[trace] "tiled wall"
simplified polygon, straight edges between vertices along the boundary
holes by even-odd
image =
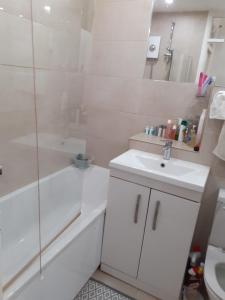
[[[3,167],[3,174],[0,181],[0,196],[19,187],[31,181],[37,180],[37,171],[36,148],[29,148],[17,145],[12,141],[16,138],[36,131],[35,116],[34,94],[33,85],[32,52],[31,17],[31,9],[28,1],[0,1],[0,5],[2,9],[0,12],[0,37],[1,41],[0,52],[0,135],[1,139],[0,156],[0,163]]]
[[[69,128],[76,123],[76,111],[80,106],[82,98],[83,78],[83,70],[86,66],[83,61],[88,39],[91,35],[88,31],[93,18],[92,11],[89,7],[93,2],[92,0],[86,1],[80,0],[52,1],[48,6],[44,0],[0,0],[0,37],[1,41],[0,52],[0,135],[1,139],[0,156],[0,163],[3,167],[3,174],[0,181],[0,196],[6,194],[38,179],[38,164],[41,177],[53,172],[70,164],[73,153],[69,153],[63,149],[54,151],[54,145],[51,139],[57,138],[59,143],[65,139],[71,138]],[[39,146],[39,162],[37,162],[37,145],[35,137],[37,130],[40,141]],[[28,140],[21,144],[21,138]],[[52,148],[44,147],[51,144]]]
[[[144,59],[146,52],[146,38],[148,34],[150,15],[150,5],[151,1],[145,0],[97,0],[93,34],[94,35],[92,59],[90,63],[89,74],[96,75],[140,78],[143,76],[143,70],[145,62]]]
[[[143,131],[146,125],[154,125],[165,124],[168,119],[176,119],[180,117],[189,118],[199,115],[203,108],[208,106],[207,100],[195,97],[196,90],[194,84],[179,84],[164,82],[155,82],[147,80],[96,76],[88,76],[85,81],[84,100],[88,115],[87,122],[87,133],[89,140],[88,147],[89,151],[94,153],[97,163],[106,167],[110,159],[127,149],[129,137],[135,134]]]
[[[128,146],[128,137],[141,128],[145,121],[138,118],[139,109],[137,100],[142,92],[142,83],[141,79],[144,73],[146,49],[146,42],[149,30],[149,26],[151,10],[151,1],[145,0],[97,0],[96,10],[93,33],[93,49],[88,71],[85,81],[83,99],[85,109],[87,113],[87,142],[88,152],[94,153],[96,163],[106,166],[111,158],[125,150]]]
[[[94,30],[93,54],[90,62],[88,74],[86,73],[83,94],[83,117],[81,121],[84,126],[87,140],[87,151],[95,156],[95,163],[107,167],[110,160],[122,152],[128,149],[128,140],[131,135],[141,132],[146,125],[165,123],[168,119],[182,117],[193,117],[200,114],[203,108],[208,107],[208,98],[195,98],[196,87],[193,83],[186,84],[167,82],[154,82],[143,78],[149,23],[151,11],[150,0],[97,0],[97,6]],[[216,158],[212,153],[217,142],[222,123],[218,121],[208,120],[206,125],[200,154],[191,155],[182,151],[177,154],[180,158],[210,165],[212,169],[209,181],[207,186],[196,232],[195,240],[205,246],[207,242],[215,206],[218,187],[224,185],[225,163]],[[162,149],[149,148],[145,150],[158,152]]]

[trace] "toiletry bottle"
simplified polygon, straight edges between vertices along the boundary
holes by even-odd
[[[188,144],[188,143],[190,140],[190,129],[191,128],[187,127],[184,132],[184,138],[183,142],[187,144]]]
[[[178,141],[180,129],[181,123],[183,120],[184,119],[180,118],[177,120],[177,128],[175,138],[176,141]]]
[[[183,120],[181,123],[179,133],[178,140],[179,142],[183,142],[184,138],[184,134],[187,126],[187,121]]]
[[[163,125],[160,125],[158,131],[158,137],[162,137],[163,127]]]
[[[170,136],[170,139],[175,140],[176,133],[177,129],[177,126],[175,125],[173,125]]]
[[[145,131],[144,131],[146,135],[149,135],[149,130],[150,130],[149,126],[146,126],[145,129]]]
[[[149,131],[149,135],[152,136],[154,135],[154,128],[155,127],[151,126]]]
[[[172,129],[172,120],[168,120],[166,129],[165,134],[165,138],[170,139],[170,137]]]
[[[155,126],[154,129],[154,136],[158,136],[158,131],[159,127],[157,126]]]
[[[162,132],[162,137],[165,138],[166,132],[166,127],[167,126],[163,125]]]
[[[193,125],[191,130],[190,133],[190,139],[188,143],[189,146],[193,148],[194,148],[194,147],[196,143],[196,130],[197,126],[195,125]]]
[[[176,130],[175,136],[175,140],[178,141],[179,134],[180,126],[181,125],[177,125]]]

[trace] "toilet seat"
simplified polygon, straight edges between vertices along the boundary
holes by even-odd
[[[209,245],[206,258],[205,265],[204,279],[207,287],[208,288],[210,293],[214,296],[215,299],[221,300],[225,300],[225,292],[220,286],[217,279],[216,272],[216,266],[220,263],[225,263],[225,253],[221,250],[223,249],[219,248]]]

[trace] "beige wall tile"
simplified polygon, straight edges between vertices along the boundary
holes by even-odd
[[[199,98],[195,97],[196,93],[196,89],[195,84],[191,83],[190,84],[161,81],[142,80],[142,93],[140,101],[140,108],[139,113],[151,115],[155,115],[164,116],[167,118],[189,117],[193,117],[200,114],[203,108],[207,108],[208,104],[207,98]]]
[[[88,112],[87,123],[87,134],[94,137],[114,142],[119,144],[126,145],[128,141],[129,136],[133,135],[136,130],[134,126],[136,120],[136,116],[132,114],[114,111],[113,110],[97,109],[89,108],[87,114]]]
[[[33,73],[31,69],[26,68],[22,68],[10,66],[10,67],[0,65],[0,87],[1,95],[0,104],[1,102],[0,108],[0,112],[1,112],[30,111],[34,110],[34,102],[33,79]]]
[[[80,50],[80,32],[81,28],[77,26],[80,22],[77,24],[73,24],[74,32],[69,32],[66,30],[60,30],[38,23],[34,23],[34,38],[35,60],[35,67],[41,68],[71,70],[77,71],[79,64],[78,65]]]
[[[138,81],[138,79],[133,79],[117,77],[101,76],[90,75],[85,77],[85,81],[83,99],[84,103],[88,106],[91,106],[99,108],[106,108],[119,111],[133,113],[138,113],[140,102],[141,86]]]
[[[31,22],[30,20],[15,14],[10,14],[5,11],[0,11],[0,38],[1,42],[0,53],[0,64],[4,64],[11,65],[31,67],[32,65],[32,47],[31,26]],[[24,13],[25,15],[30,7],[27,1],[27,7],[24,8],[25,12]],[[23,17],[23,10],[21,10],[21,15]]]
[[[143,76],[144,70],[146,51],[146,41],[117,41],[113,42],[105,41],[93,41],[93,47],[92,56],[89,68],[89,74],[95,75],[116,76],[123,77],[140,78]]]
[[[0,7],[4,8],[3,9],[2,14],[3,12],[10,15],[18,16],[17,17],[22,14],[24,18],[29,19],[31,19],[31,4],[30,0],[19,0],[21,1],[15,0],[10,0],[12,1],[4,0],[0,0]]]
[[[106,167],[108,167],[109,162],[112,158],[117,156],[122,153],[128,150],[128,142],[127,144],[115,142],[111,137],[111,140],[106,140],[93,137],[88,135],[87,140],[87,153],[88,153],[94,157],[94,163],[101,166]]]
[[[37,104],[38,130],[42,132],[57,132],[64,135],[68,135],[69,123],[72,122],[76,122],[76,110],[80,105],[82,98],[83,76],[80,74],[69,72],[55,71],[41,70],[36,70],[36,82]]]
[[[142,0],[136,0],[132,1],[101,1],[97,7],[94,26],[94,36],[96,40],[111,41],[125,40],[126,41],[137,41],[142,40],[146,41],[148,35],[150,20],[150,1]]]
[[[68,0],[62,2],[57,0],[55,1],[51,1],[46,4],[46,1],[33,0],[33,21],[34,39],[35,61],[35,66],[39,68],[74,70],[78,71],[79,65],[79,61],[81,40],[82,8],[82,1],[78,0],[74,1]],[[44,9],[48,6],[49,10]]]

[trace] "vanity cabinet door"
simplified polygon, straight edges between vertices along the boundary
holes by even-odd
[[[106,216],[104,236],[103,243],[102,262],[116,270],[120,271],[135,278],[137,277],[138,268],[140,257],[147,212],[150,190],[151,189],[116,178],[110,177],[109,195]]]
[[[145,233],[139,271],[138,275],[138,279],[147,285],[153,293],[155,290],[155,295],[161,299],[172,300],[179,299],[188,257],[192,241],[193,234],[196,223],[199,210],[199,204],[188,200],[154,190],[151,190],[151,194]]]

